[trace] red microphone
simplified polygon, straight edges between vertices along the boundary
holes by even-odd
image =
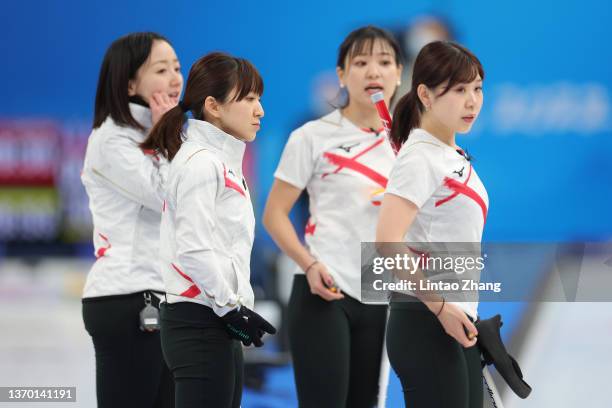
[[[384,95],[382,90],[371,95],[371,100],[374,104],[376,108],[382,123],[384,129],[388,137],[390,137],[392,124],[392,120],[387,106],[384,99]],[[391,141],[391,145],[395,154],[397,154],[400,148]]]

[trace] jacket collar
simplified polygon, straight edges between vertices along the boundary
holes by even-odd
[[[129,107],[131,113],[135,120],[139,123],[144,127],[146,132],[152,128],[152,119],[151,112],[149,108],[136,103],[130,102]]]
[[[186,134],[186,139],[210,150],[220,155],[222,160],[232,169],[242,171],[242,162],[246,146],[244,142],[225,132],[208,122],[194,119],[189,119]]]
[[[440,147],[449,152],[455,153],[456,154],[459,147],[455,148],[443,142],[425,130],[421,128],[416,128],[411,131],[407,141],[409,145],[421,142],[424,142],[436,145]]]

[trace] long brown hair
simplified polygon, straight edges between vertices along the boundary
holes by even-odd
[[[395,146],[400,146],[407,140],[410,133],[413,129],[419,126],[422,114],[425,109],[417,94],[417,87],[422,84],[432,89],[447,81],[446,87],[440,96],[447,92],[458,83],[468,83],[474,80],[478,74],[484,80],[484,70],[478,58],[466,48],[453,42],[445,41],[435,41],[424,46],[419,53],[414,63],[411,90],[400,99],[394,111],[392,128],[390,137]]]
[[[106,52],[100,69],[95,101],[93,128],[99,128],[109,115],[116,124],[135,128],[144,131],[143,127],[132,115],[129,108],[128,85],[130,80],[135,79],[138,70],[149,58],[154,41],[164,41],[170,44],[166,38],[154,32],[139,32],[126,35],[116,40],[111,44]]]
[[[172,161],[183,141],[182,134],[183,127],[187,119],[187,112],[191,112],[195,119],[205,120],[203,109],[204,102],[207,97],[211,96],[221,103],[226,103],[232,91],[236,90],[233,101],[242,101],[251,91],[262,96],[264,87],[262,78],[255,67],[248,60],[231,56],[220,52],[213,52],[201,58],[194,63],[190,70],[183,99],[177,106],[167,111],[153,128],[146,139],[140,146],[144,149],[153,149]]]

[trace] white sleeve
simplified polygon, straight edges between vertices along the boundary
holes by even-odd
[[[315,160],[313,153],[312,140],[300,128],[292,132],[283,151],[279,164],[274,175],[274,177],[290,184],[302,190],[306,187],[313,173]]]
[[[434,155],[425,149],[411,147],[411,148],[401,150],[390,173],[388,184],[385,192],[396,195],[414,203],[420,209],[441,184],[443,180],[436,176],[433,160]]]
[[[212,299],[213,309],[217,315],[222,316],[236,307],[239,298],[229,287],[221,272],[220,265],[213,247],[214,232],[216,228],[216,199],[220,181],[217,166],[207,157],[205,160],[192,160],[186,164],[177,187],[176,197],[176,213],[175,234],[178,262],[192,279],[201,292],[197,297]]]
[[[161,213],[163,202],[163,189],[169,169],[168,162],[162,157],[158,159],[150,155],[146,155],[135,142],[126,135],[117,134],[107,136],[107,140],[102,141],[100,148],[100,157],[96,166],[92,166],[93,176],[98,179],[118,193],[154,211]]]

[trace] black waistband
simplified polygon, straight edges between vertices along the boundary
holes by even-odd
[[[416,297],[409,295],[396,292],[391,292],[390,297],[390,302],[389,304],[392,309],[401,309],[419,311],[425,311],[430,312],[426,305],[420,300]]]
[[[175,303],[162,303],[161,308],[162,313],[161,315],[162,319],[169,322],[182,323],[202,328],[207,327],[216,327],[225,329],[225,324],[221,318],[215,314],[211,307],[191,302],[177,302]]]
[[[424,312],[432,313],[429,309],[421,300],[416,297],[409,295],[401,293],[396,292],[392,292],[390,298],[390,309],[401,310],[408,310]],[[472,323],[474,319],[466,313],[466,315]]]
[[[155,290],[147,290],[143,291],[127,294],[109,295],[93,297],[82,298],[82,302],[85,303],[104,301],[115,300],[122,300],[135,298],[139,297],[143,297],[144,293],[148,293],[151,295],[152,303],[156,306],[159,302],[159,300],[155,294],[162,296],[166,296],[164,292]]]

